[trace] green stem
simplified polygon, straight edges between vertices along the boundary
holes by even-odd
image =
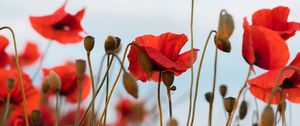
[[[170,91],[171,93],[170,86],[166,86],[167,90],[168,99],[169,105],[169,109],[170,119],[172,119],[172,102],[171,95]]]
[[[105,101],[105,105],[108,101],[108,97],[109,85],[109,72],[106,79],[107,80],[106,83],[107,81],[106,86],[106,95],[105,98],[106,96]],[[104,118],[104,126],[106,126],[106,123],[107,111],[105,111]],[[107,59],[107,67],[109,64],[110,58],[108,54]]]
[[[162,72],[160,70],[159,74],[158,85],[157,93],[158,103],[159,112],[160,122],[160,126],[162,126],[163,123],[161,122],[163,121],[162,112],[161,102],[160,95],[160,90],[161,80],[161,76]]]
[[[25,122],[26,126],[29,126],[29,124],[27,110],[27,106],[25,92],[23,84],[23,81],[21,71],[19,60],[19,58],[17,48],[16,40],[14,32],[10,27],[4,26],[6,27],[1,27],[0,30],[6,29],[10,30],[11,33],[13,38],[14,46],[15,59],[18,72],[19,82],[21,88],[22,94],[23,106],[24,112]]]
[[[80,77],[77,78],[78,90],[78,102],[77,111],[76,115],[75,126],[78,124],[78,120],[80,117],[81,102],[82,96],[82,78]]]
[[[217,31],[214,30],[210,31],[210,32],[205,43],[205,44],[202,54],[199,65],[197,74],[196,83],[196,87],[194,99],[192,109],[191,111],[192,95],[192,91],[190,91],[190,101],[189,112],[190,114],[192,110],[191,125],[191,126],[193,125],[195,113],[196,107],[197,102],[198,90],[200,79],[201,72],[203,63],[207,48],[210,38],[212,34],[213,33],[217,33],[215,32]],[[190,90],[192,90],[192,86],[191,84]],[[187,122],[187,126],[189,123],[190,122]]]
[[[92,126],[94,126],[94,121],[95,123],[94,116],[95,116],[94,113],[94,108],[95,104],[94,106],[95,96],[95,86],[94,88],[95,84],[94,86],[94,80],[92,68],[90,57],[90,53],[88,51],[87,56],[89,69],[90,73],[91,80],[92,84],[91,82],[92,88],[92,96],[91,105],[92,103],[91,110],[91,116]]]
[[[216,81],[217,69],[217,65],[218,53],[218,49],[216,46],[215,53],[214,68],[214,76],[213,83],[212,94],[210,99],[209,110],[209,118],[208,123],[209,121],[209,126],[213,125],[212,124],[213,107],[214,98],[215,90]]]
[[[33,75],[32,80],[34,81],[39,73],[39,71],[40,71],[45,59],[45,57],[49,51],[50,47],[52,42],[50,41],[49,41],[46,47],[46,48],[43,53],[41,57],[41,59],[35,72]]]

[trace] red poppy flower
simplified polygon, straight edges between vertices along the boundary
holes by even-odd
[[[271,94],[272,90],[276,85],[276,80],[279,75],[280,72],[283,68],[284,67],[272,70],[271,70],[261,75],[249,80],[248,82],[250,86],[250,90],[253,95],[258,98],[265,102],[268,102],[268,100]],[[296,72],[293,70],[286,70],[283,75],[280,79],[279,81],[279,85],[280,89],[282,89],[284,93],[284,98],[285,98],[292,102],[299,103],[300,103],[300,74]],[[295,59],[291,62],[290,66],[292,66],[300,68],[300,53],[298,53]],[[277,104],[279,103],[280,94],[279,91],[278,92],[277,91],[272,99],[272,103]]]
[[[290,11],[288,7],[278,6],[278,7],[271,9],[263,9],[258,11],[253,14],[252,19],[253,25],[257,25],[265,27],[270,29],[278,33],[282,38],[286,40],[295,35],[296,30],[300,30],[300,24],[297,22],[287,22],[289,14]]]
[[[244,31],[243,39],[242,52],[244,58],[249,64],[253,65],[253,64],[261,68],[269,70],[279,68],[284,66],[288,61],[290,55],[289,52],[288,47],[284,40],[275,32],[267,28],[261,26],[255,25],[249,26],[249,24],[246,18],[245,18],[243,23]]]
[[[9,41],[5,37],[0,35],[0,57],[1,61],[0,64],[0,68],[2,68],[8,65],[10,61],[9,55],[7,54],[5,50],[9,43]]]
[[[76,103],[78,100],[78,89],[77,78],[76,69],[74,64],[69,63],[64,65],[53,67],[55,68],[47,69],[43,69],[44,76],[47,76],[49,73],[51,69],[53,71],[60,77],[61,81],[61,87],[59,93],[67,98],[66,99],[66,100],[72,103]],[[85,74],[82,80],[82,100],[84,100],[89,95],[90,89],[90,78]]]
[[[21,54],[20,52],[19,58],[21,67],[22,66],[27,66],[31,65],[37,61],[41,57],[41,53],[39,51],[38,46],[34,43],[30,42],[29,41],[25,47],[24,51]],[[12,58],[12,64],[11,64],[14,68],[15,66],[15,56],[11,56]]]
[[[74,125],[75,121],[79,121],[77,120],[76,119],[77,110],[78,109],[74,110],[68,112],[63,116],[59,119],[59,125],[63,126],[67,126]],[[82,126],[87,126],[88,120],[87,122],[87,118],[85,118],[82,123]],[[80,118],[82,117],[86,109],[82,109],[84,108],[80,109]]]
[[[137,37],[133,42],[141,47],[141,50],[134,46],[132,46],[128,55],[129,65],[129,70],[136,78],[136,79],[140,80],[144,82],[151,80],[158,81],[159,71],[172,71],[177,76],[181,74],[191,67],[191,65],[195,62],[197,57],[198,49],[193,49],[193,55],[190,50],[181,54],[179,54],[182,48],[188,40],[186,35],[182,34],[176,34],[168,32],[162,34],[158,36],[150,35],[145,35]],[[151,60],[154,66],[152,75],[150,76],[143,70],[139,61],[138,54],[139,56],[140,51],[144,52]],[[194,61],[191,63],[191,55]]]
[[[85,9],[78,11],[75,15],[65,12],[65,9],[66,3],[62,6],[52,14],[51,15],[35,17],[33,16],[30,17],[30,21],[33,28],[40,34],[44,37],[51,40],[55,40],[62,44],[75,43],[81,42],[80,41],[84,38],[80,35],[82,31],[83,33],[83,29],[81,25],[81,21],[85,11]]]
[[[35,122],[35,123],[30,120],[29,121],[30,126],[31,125],[36,125],[36,123],[40,124],[38,125],[48,126],[52,126],[54,125],[55,115],[54,117],[54,112],[51,108],[47,107],[41,107],[43,108],[39,109],[41,113],[41,116],[39,122]],[[13,110],[10,115],[9,120],[8,118],[9,124],[11,126],[25,126],[25,118],[23,113],[23,109],[13,109]],[[31,119],[31,115],[29,115],[29,119],[30,119]]]

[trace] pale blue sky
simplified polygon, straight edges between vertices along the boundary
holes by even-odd
[[[191,1],[181,0],[111,0],[107,1],[87,0],[69,0],[67,7],[68,12],[74,13],[83,7],[87,7],[87,10],[82,23],[85,30],[96,38],[96,44],[92,54],[95,71],[99,68],[97,64],[104,53],[103,46],[103,42],[107,35],[113,35],[118,36],[122,39],[123,45],[131,41],[137,36],[145,34],[159,34],[168,31],[178,33],[184,33],[189,36],[190,9]],[[266,8],[272,8],[281,5],[289,6],[291,10],[289,21],[300,21],[300,1],[294,0],[222,0],[195,0],[195,25],[194,29],[195,33],[195,47],[202,50],[206,38],[210,30],[216,29],[220,10],[225,9],[233,15],[236,25],[234,33],[231,39],[232,45],[232,51],[230,54],[220,53],[219,57],[217,85],[224,83],[228,84],[229,88],[229,96],[235,96],[244,81],[247,70],[247,65],[242,57],[241,52],[242,36],[243,32],[242,25],[243,17],[250,19],[252,13],[259,9]],[[41,15],[50,14],[65,2],[62,0],[45,0],[41,1],[31,0],[1,0],[0,9],[1,7],[0,22],[1,26],[7,25],[12,27],[15,31],[20,49],[26,40],[32,40],[39,44],[40,47],[43,51],[48,41],[38,34],[31,28],[28,17],[30,15]],[[199,90],[199,95],[195,125],[207,125],[207,119],[208,105],[204,100],[203,94],[211,89],[212,85],[213,53],[214,45],[210,43],[202,73]],[[175,82],[177,89],[173,94],[174,104],[174,117],[178,119],[181,125],[185,125],[186,117],[188,109],[188,97],[187,92],[189,88],[190,71],[188,71],[180,77],[176,77]],[[61,45],[56,43],[51,46],[50,53],[48,54],[44,65],[49,67],[64,63],[67,60],[71,60],[79,58],[85,58],[85,51],[82,44],[72,45]],[[139,81],[140,85],[141,99],[150,99],[148,95],[153,96],[149,103],[156,104],[156,84],[152,83],[143,84]],[[225,119],[221,104],[221,98],[217,95],[215,101],[214,117],[213,125],[217,126],[225,124]],[[290,49],[292,59],[299,50],[300,33],[288,41]],[[252,96],[248,92],[246,99],[251,101],[249,113],[246,120],[241,121],[241,125],[250,125],[252,117],[251,116],[254,105]],[[300,107],[293,103],[293,126],[300,125],[296,118],[300,116]],[[165,101],[163,105],[164,113],[164,122],[169,117],[167,113],[168,107]],[[119,86],[114,99],[121,94],[125,94],[123,86]],[[167,100],[166,93],[163,91],[163,101]],[[32,74],[35,66],[31,68],[27,71]],[[183,51],[189,48],[190,44],[188,42]],[[112,113],[108,121],[112,121],[114,118]],[[263,107],[264,103],[260,102],[260,111]],[[199,62],[198,59],[194,69],[197,69]],[[264,71],[257,69],[257,74]],[[11,44],[8,51],[12,51]],[[113,105],[115,100],[110,103]],[[0,32],[2,33],[7,34],[7,32]],[[289,115],[287,120],[289,123]]]

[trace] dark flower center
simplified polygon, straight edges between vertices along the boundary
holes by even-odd
[[[291,83],[289,79],[285,79],[283,82],[283,83],[280,87],[284,89],[293,88],[294,87],[292,83]]]
[[[69,25],[61,23],[57,23],[53,25],[53,28],[56,30],[64,30],[69,31],[71,28]]]

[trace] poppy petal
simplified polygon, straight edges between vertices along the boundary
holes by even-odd
[[[83,17],[85,12],[85,8],[83,8],[83,9],[79,11],[75,14],[75,18],[80,22],[81,21]]]
[[[193,54],[192,53],[192,51],[190,50],[183,53],[178,56],[176,63],[179,67],[180,65],[180,68],[177,67],[176,69],[175,67],[176,71],[185,71],[190,68],[195,61],[196,61],[197,57],[197,56],[199,49],[193,49]],[[191,63],[191,60],[192,54],[193,56],[193,60]]]
[[[81,85],[82,84],[81,88],[82,86],[81,93],[82,93],[81,96],[81,102],[89,96],[91,84],[90,78],[89,78],[86,74],[83,78]],[[70,102],[71,103],[77,103],[79,99],[77,98],[79,98],[78,95],[78,87],[77,90],[70,93],[71,94],[66,95],[66,100]],[[76,80],[73,84],[73,85],[77,85],[77,81]]]
[[[291,102],[296,103],[300,103],[300,88],[287,88],[289,89],[285,89],[285,91],[287,95],[287,99]]]
[[[20,56],[19,59],[20,57],[20,62],[22,66],[24,66],[32,64],[37,61],[40,57],[41,55],[36,44],[31,42],[27,43],[27,44],[23,52],[23,54],[22,52]]]
[[[262,88],[255,86],[251,86],[249,90],[250,90],[251,94],[255,96],[257,98],[263,101],[263,102],[268,103],[269,101],[269,97],[271,96],[272,88]],[[280,100],[280,91],[277,91],[274,95],[272,99],[271,98],[272,102],[270,103],[274,104],[278,104]]]

